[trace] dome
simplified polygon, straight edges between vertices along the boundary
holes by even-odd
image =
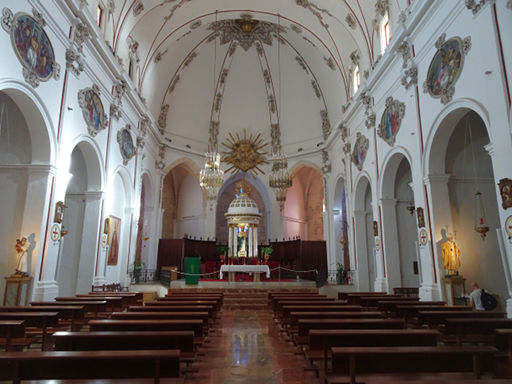
[[[242,192],[231,202],[227,211],[226,215],[258,215],[259,217],[259,212],[258,207],[255,201],[250,198],[246,193]]]

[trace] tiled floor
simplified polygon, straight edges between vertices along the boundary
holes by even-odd
[[[255,311],[247,310],[231,310],[223,309],[217,324],[216,330],[210,338],[212,342],[206,343],[200,351],[204,353],[194,365],[199,371],[187,376],[186,383],[191,384],[315,384],[319,382],[311,372],[304,372],[306,362],[302,356],[294,354],[293,344],[284,340],[284,335],[280,333],[269,309]]]

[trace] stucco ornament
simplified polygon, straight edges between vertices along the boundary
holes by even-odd
[[[400,129],[401,123],[405,113],[405,103],[395,100],[391,97],[388,97],[385,102],[386,107],[383,113],[377,130],[377,134],[387,143],[391,146],[393,146],[395,142],[396,137]]]
[[[463,39],[455,36],[445,41],[446,35],[444,32],[439,38],[435,45],[437,50],[431,62],[427,73],[427,77],[423,85],[423,91],[428,93],[435,98],[440,98],[442,103],[446,104],[451,101],[455,90],[455,85],[463,69],[464,59],[471,48],[471,39],[469,36]]]

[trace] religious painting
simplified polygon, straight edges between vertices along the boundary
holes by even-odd
[[[123,164],[126,165],[131,158],[136,154],[136,148],[135,148],[131,134],[129,130],[129,124],[127,127],[120,130],[117,135],[117,139],[123,160]]]
[[[416,209],[417,217],[418,228],[424,228],[425,226],[424,212],[423,208],[419,207]]]
[[[58,79],[60,75],[60,67],[55,61],[55,54],[51,43],[43,28],[46,23],[38,11],[33,11],[34,17],[22,12],[16,13],[14,16],[11,10],[7,8],[3,8],[2,13],[2,26],[4,30],[10,34],[13,47],[17,57],[23,67],[23,75],[26,81],[34,87],[38,86],[40,81],[46,82],[52,77]]]
[[[503,209],[506,209],[512,207],[512,180],[507,178],[503,178],[498,183],[500,194],[502,198],[502,205]]]
[[[54,218],[53,222],[56,223],[62,223],[63,217],[63,213],[65,208],[67,208],[67,207],[62,201],[58,201],[55,207]]]
[[[361,171],[366,157],[369,146],[369,140],[364,136],[358,132],[357,137],[351,157],[353,162],[356,166],[359,171]]]
[[[109,247],[108,252],[107,265],[114,266],[118,264],[119,245],[121,226],[121,219],[114,216],[109,216],[108,221],[109,221],[108,230],[109,230],[107,239],[107,243]]]
[[[86,88],[79,91],[78,98],[79,105],[82,110],[82,115],[87,125],[89,133],[94,137],[101,130],[106,128],[108,118],[104,112],[104,108],[101,100],[99,96],[99,87],[93,84],[92,88]]]
[[[373,221],[373,233],[374,237],[378,236],[378,223],[377,221]]]
[[[391,97],[388,97],[385,102],[386,107],[383,113],[377,132],[380,137],[387,143],[391,146],[394,145],[396,136],[400,128],[402,119],[403,119],[405,112],[405,103],[395,100]]]
[[[435,45],[437,50],[431,62],[427,72],[427,77],[423,85],[424,92],[428,92],[433,98],[441,98],[441,103],[446,104],[452,99],[454,92],[454,86],[462,71],[465,56],[471,47],[471,38],[467,37],[463,40],[458,37],[453,37],[445,41],[446,35],[443,33],[437,41]]]

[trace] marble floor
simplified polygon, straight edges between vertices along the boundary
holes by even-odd
[[[192,365],[199,370],[194,373],[186,375],[185,383],[190,384],[315,384],[319,382],[310,371],[303,371],[307,361],[300,355],[295,355],[293,344],[285,340],[273,318],[272,313],[269,309],[255,311],[247,310],[236,310],[223,309],[214,331],[210,337],[210,341],[203,346],[200,352],[204,354]]]

